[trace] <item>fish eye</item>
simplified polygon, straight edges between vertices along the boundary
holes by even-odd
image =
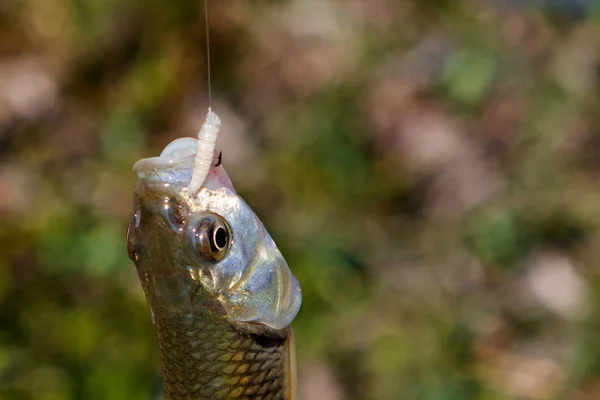
[[[231,241],[231,235],[229,227],[223,218],[215,214],[210,214],[202,217],[192,229],[191,234],[192,245],[197,255],[208,261],[219,261],[223,259],[227,253],[229,249]]]

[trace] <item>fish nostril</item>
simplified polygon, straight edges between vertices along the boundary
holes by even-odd
[[[167,216],[169,222],[173,228],[178,231],[181,231],[187,222],[188,213],[182,205],[178,204],[176,200],[171,198],[166,200],[164,206]]]
[[[185,225],[186,221],[186,217],[185,212],[182,206],[177,206],[173,208],[172,207],[173,218],[177,223],[181,225]]]

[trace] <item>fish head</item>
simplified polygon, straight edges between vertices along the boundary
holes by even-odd
[[[171,313],[215,312],[234,324],[260,324],[277,330],[288,326],[299,310],[301,302],[300,287],[279,250],[260,220],[249,206],[236,192],[220,161],[213,165],[199,190],[190,191],[188,187],[193,171],[197,140],[190,138],[176,139],[164,149],[160,156],[141,160],[133,166],[138,176],[134,201],[135,213],[128,230],[128,244],[129,254],[135,264],[151,310],[161,309]]]

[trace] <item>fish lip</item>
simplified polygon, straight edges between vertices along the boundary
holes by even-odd
[[[188,183],[191,178],[194,166],[194,160],[197,144],[197,140],[193,138],[179,138],[168,144],[163,150],[159,156],[140,159],[133,166],[133,171],[137,174],[139,179],[145,179],[151,182],[175,184],[179,184]]]
[[[151,183],[164,183],[184,185],[188,183],[190,178],[193,167],[190,161],[186,160],[180,160],[171,158],[153,157],[151,158],[142,159],[135,163],[133,170],[137,175],[139,179],[143,179]]]
[[[158,169],[167,169],[179,167],[186,165],[183,160],[174,158],[167,158],[159,156],[155,157],[151,157],[138,160],[134,165],[132,169],[137,174],[150,172],[154,171]]]
[[[181,138],[173,141],[165,147],[159,156],[146,158],[139,160],[134,164],[133,171],[137,174],[138,178],[146,181],[152,186],[173,186],[183,189],[189,185],[194,171],[194,164],[197,140],[193,138]],[[212,189],[227,188],[236,193],[231,180],[219,161],[219,164],[212,167],[205,178],[203,186]],[[186,192],[182,192],[182,196],[188,196],[192,193]]]

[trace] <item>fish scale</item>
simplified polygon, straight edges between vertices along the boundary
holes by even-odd
[[[160,352],[163,370],[165,399],[170,400],[197,399],[254,399],[258,400],[275,399],[284,399],[283,394],[286,390],[286,358],[285,338],[266,339],[252,334],[240,332],[224,321],[218,324],[202,324],[206,316],[198,315],[194,316],[191,324],[189,318],[170,315],[155,310]],[[201,343],[204,350],[200,352],[189,351]]]

